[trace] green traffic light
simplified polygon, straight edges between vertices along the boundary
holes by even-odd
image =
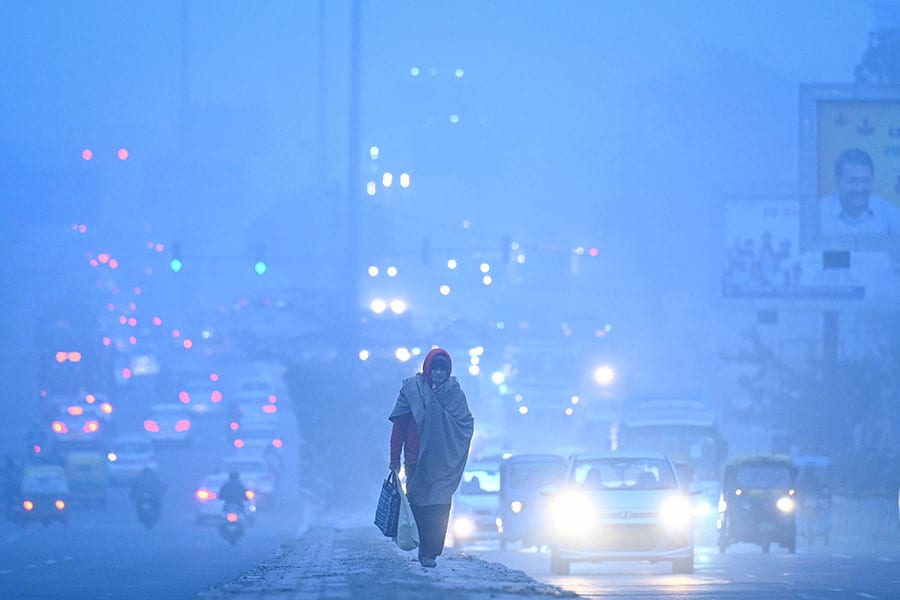
[[[265,262],[260,260],[255,263],[254,268],[255,272],[260,276],[266,273],[267,269],[267,266]]]
[[[173,258],[170,262],[170,268],[173,272],[177,273],[181,271],[183,267],[183,264],[181,260],[177,258]]]

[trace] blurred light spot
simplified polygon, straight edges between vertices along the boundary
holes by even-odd
[[[369,181],[366,187],[366,191],[369,196],[374,196],[376,192],[376,183],[373,181]]]
[[[610,332],[612,328],[611,324],[607,324],[604,326],[604,330],[607,332]]]
[[[404,347],[399,347],[395,352],[395,356],[399,361],[404,362],[408,361],[412,357],[408,349]]]
[[[406,302],[400,299],[395,299],[390,302],[390,307],[391,311],[395,314],[401,314],[406,311],[407,307]]]
[[[573,405],[577,405],[580,401],[580,397],[576,395],[574,395],[570,398],[570,401]]]
[[[377,266],[372,265],[371,267],[370,265],[367,271],[369,276],[371,277],[375,277],[379,274],[379,270]]]
[[[374,145],[370,147],[369,152],[370,158],[374,160],[378,159],[380,152],[379,147]]]
[[[475,346],[477,347],[470,348],[468,351],[469,356],[472,357],[479,356],[483,356],[484,352],[484,347],[482,346]]]
[[[460,120],[459,115],[455,114],[451,114],[449,118],[449,121],[454,124],[458,124]]]
[[[83,149],[81,155],[84,161],[89,161],[93,158],[93,153],[91,149],[87,148]]]
[[[504,373],[498,371],[491,374],[491,380],[494,384],[499,385],[503,383],[505,379]]]
[[[574,253],[579,256],[583,255],[585,252],[585,248],[580,246],[574,249]]]
[[[391,187],[393,180],[393,175],[389,172],[385,172],[382,176],[382,183],[383,187],[387,188]]]
[[[492,277],[489,275],[485,275],[482,279],[482,283],[486,286],[490,286],[492,283]]]
[[[590,256],[594,257],[598,256],[599,252],[598,248],[594,247],[591,247],[589,251]]]
[[[111,344],[111,339],[107,336],[105,336],[102,341],[103,345],[106,346],[110,346]]]
[[[129,157],[129,152],[125,147],[121,148],[117,151],[117,156],[119,160],[124,161],[128,159]]]
[[[387,307],[385,301],[379,299],[375,299],[370,304],[370,308],[374,313],[379,314],[383,313]]]
[[[467,219],[466,219],[462,221],[462,227],[467,229],[471,227],[471,221]]]
[[[449,259],[447,262],[447,267],[452,270],[457,268],[458,264],[456,260],[454,259]]]
[[[390,277],[394,277],[398,275],[398,270],[396,266],[389,266],[386,270],[386,274]]]
[[[606,365],[604,365],[597,368],[594,372],[594,378],[597,383],[601,385],[607,385],[613,381],[615,374],[612,368]]]
[[[463,69],[459,68],[457,68],[454,72],[455,77],[460,78],[464,77],[464,73]]]
[[[565,413],[567,416],[571,416],[574,412],[573,408],[572,407],[568,407],[565,409]]]
[[[474,365],[478,365],[480,362],[480,357],[478,356],[474,356],[470,357],[470,364]]]
[[[468,368],[468,373],[473,376],[475,376],[479,375],[480,371],[480,367],[477,365],[470,365]]]
[[[117,269],[119,265],[117,259],[111,259],[109,262],[109,267],[112,269]]]
[[[524,405],[523,405],[518,408],[518,412],[522,415],[526,415],[528,412],[528,407]]]
[[[181,334],[179,330],[177,329],[173,329],[172,332],[172,336],[176,338],[180,337]]]
[[[524,264],[526,260],[526,258],[524,254],[521,253],[516,255],[516,262],[519,264]]]
[[[451,289],[449,285],[444,284],[439,287],[439,291],[441,295],[446,296],[450,294]]]
[[[502,330],[505,328],[505,324],[503,321],[499,321],[496,325],[496,329],[501,330]]]
[[[370,357],[370,352],[367,350],[361,350],[358,354],[360,360],[365,361],[369,359]]]
[[[161,319],[159,316],[154,316],[152,319],[152,321],[153,325],[158,326],[160,326],[162,324],[162,320]]]
[[[411,67],[409,72],[411,76],[415,77],[419,76],[421,72],[419,68],[414,66],[415,67]]]
[[[400,176],[400,183],[401,187],[406,188],[408,188],[410,184],[410,175],[407,173],[402,173]]]
[[[482,273],[488,273],[490,270],[490,265],[487,263],[482,263],[479,268]]]
[[[101,264],[105,264],[108,263],[109,259],[109,254],[107,253],[102,253],[97,256],[98,260]]]
[[[128,340],[130,345],[135,345],[137,342],[137,338],[134,336],[129,336]]]
[[[192,340],[188,338],[183,341],[183,348],[188,349],[192,348],[193,344]]]

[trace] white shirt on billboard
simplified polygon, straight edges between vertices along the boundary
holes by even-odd
[[[857,217],[851,216],[844,211],[837,194],[833,194],[822,199],[820,206],[820,225],[822,233],[828,235],[900,235],[900,208],[889,201],[879,196],[871,195],[868,199],[868,207]]]

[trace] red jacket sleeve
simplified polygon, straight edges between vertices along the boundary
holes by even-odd
[[[417,461],[420,443],[420,438],[414,418],[409,413],[394,418],[390,442],[390,465],[399,465],[402,449],[405,462],[411,464]]]

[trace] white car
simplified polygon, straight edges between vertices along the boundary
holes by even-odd
[[[218,496],[220,490],[229,477],[228,473],[216,473],[205,476],[202,480],[194,494],[197,524],[211,523],[216,524],[220,523],[223,517],[224,503]],[[249,494],[247,507],[251,522],[257,507],[255,495]],[[246,488],[248,483],[242,479]]]
[[[549,522],[551,533],[551,573],[559,575],[569,574],[570,562],[628,561],[671,562],[674,573],[692,573],[694,558],[693,531],[693,504],[690,496],[681,491],[673,465],[666,455],[657,452],[620,451],[595,454],[577,454],[570,457],[565,484],[551,494]]]
[[[153,442],[146,435],[140,434],[118,436],[113,442],[110,449],[107,453],[107,469],[110,479],[117,483],[131,483],[147,468],[156,470],[157,464]]]
[[[498,524],[499,518],[500,478],[498,461],[474,462],[467,464],[458,489],[453,498],[450,526],[454,547],[460,548],[464,545],[475,541],[498,540],[500,533]]]
[[[189,442],[191,438],[191,428],[192,424],[190,414],[184,406],[177,404],[171,403],[169,404],[155,404],[151,406],[150,413],[144,421],[144,428],[150,438],[155,442]]]
[[[222,471],[227,475],[233,472],[238,473],[241,480],[247,488],[253,492],[259,505],[270,502],[276,487],[276,478],[265,459],[260,455],[246,455],[242,453],[236,453],[225,458],[222,463]]]

